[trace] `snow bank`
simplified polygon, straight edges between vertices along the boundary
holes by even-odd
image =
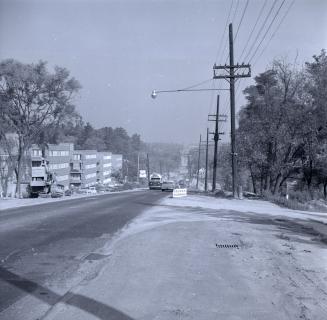
[[[313,219],[327,223],[327,214],[322,213],[294,210],[280,207],[267,201],[259,200],[253,200],[245,199],[241,200],[235,199],[227,199],[217,198],[199,195],[191,195],[181,198],[165,198],[162,203],[163,205],[185,207],[190,207],[207,209],[218,210],[229,210],[247,213],[254,213],[277,216],[284,216],[292,218]]]

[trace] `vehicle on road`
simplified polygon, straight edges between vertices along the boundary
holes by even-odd
[[[173,191],[174,187],[175,189],[175,185],[174,181],[163,181],[161,186],[161,190],[164,191]]]
[[[152,190],[156,189],[157,190],[161,190],[162,180],[162,178],[160,174],[154,173],[150,175],[149,185],[149,189]]]
[[[96,187],[90,187],[88,188],[82,188],[78,190],[78,193],[83,194],[96,194],[97,192],[95,188]]]
[[[86,193],[92,194],[96,194],[97,192],[96,187],[89,187],[87,190],[89,191]]]

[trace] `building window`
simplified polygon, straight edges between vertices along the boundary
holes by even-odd
[[[32,149],[32,156],[37,156],[35,157],[39,156],[42,156],[42,151],[39,149]]]
[[[87,164],[89,165],[85,165],[85,169],[89,169],[96,168],[96,164]]]
[[[32,167],[41,167],[42,162],[40,161],[32,161]]]
[[[96,159],[97,157],[97,155],[95,154],[89,154],[85,156],[85,159]]]
[[[93,174],[88,174],[84,177],[87,179],[93,178],[96,177],[96,173],[91,173]]]
[[[105,168],[110,167],[113,165],[110,163],[107,163],[103,164],[104,169]]]
[[[57,175],[56,180],[59,182],[63,181],[68,180],[69,176],[68,178],[68,175],[64,175],[62,176],[58,176]]]
[[[74,154],[73,156],[73,160],[81,160],[81,154]]]

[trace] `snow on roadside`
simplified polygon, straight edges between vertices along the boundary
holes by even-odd
[[[180,198],[167,198],[161,203],[168,206],[191,207],[216,210],[232,210],[247,213],[254,213],[278,216],[285,216],[290,218],[313,219],[327,223],[327,214],[316,212],[293,210],[281,207],[268,201],[243,199],[244,200],[217,198],[199,195],[190,195]]]

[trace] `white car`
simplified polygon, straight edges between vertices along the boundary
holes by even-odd
[[[97,192],[95,188],[96,187],[90,187],[88,188],[81,188],[79,191],[79,193],[86,194],[96,194]]]
[[[92,194],[96,194],[97,192],[96,188],[94,187],[90,187],[86,190],[89,191],[86,193]]]

